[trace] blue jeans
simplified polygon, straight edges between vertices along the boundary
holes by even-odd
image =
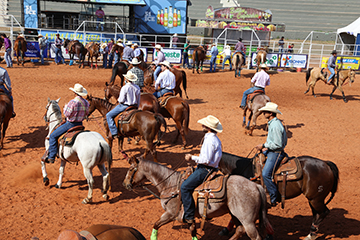
[[[7,63],[7,67],[12,67],[13,65],[11,57],[11,50],[12,52],[11,48],[7,48],[9,49],[6,49],[4,57],[5,59],[6,65]]]
[[[98,21],[96,28],[97,31],[99,28],[99,23],[101,26],[101,31],[104,31],[104,24],[103,24],[99,22],[103,22],[103,18],[97,18],[97,23]]]
[[[216,60],[217,56],[212,56],[210,62],[210,72],[215,72],[216,68]],[[213,71],[211,70],[214,69]]]
[[[195,203],[192,194],[195,188],[202,184],[206,177],[210,171],[202,165],[198,165],[198,166],[194,172],[182,183],[181,188],[181,199],[183,204],[184,210],[184,219],[191,220],[193,220],[195,216]]]
[[[188,68],[192,68],[191,67],[189,63],[188,54],[187,52],[183,52],[183,67],[184,69],[186,65]]]
[[[120,60],[119,54],[115,53],[114,54],[114,65],[116,65]]]
[[[232,66],[231,57],[229,54],[227,57],[226,55],[223,61],[222,69],[224,69],[225,62],[228,60],[229,61],[230,69],[231,70],[232,70]]]
[[[109,55],[108,64],[107,64],[109,68],[112,68],[112,63],[114,59],[114,53],[110,53]]]
[[[118,130],[115,123],[114,118],[122,112],[126,110],[125,109],[129,107],[128,105],[120,104],[117,105],[117,106],[106,114],[106,117],[109,128],[112,135],[116,135],[118,134]]]
[[[162,89],[158,91],[156,91],[152,94],[157,98],[161,97],[162,96],[166,93],[170,92],[174,93],[174,91],[172,90],[166,89]]]
[[[61,48],[57,48],[56,46],[55,51],[55,62],[58,63],[59,63],[58,61],[59,57],[61,62],[65,64],[65,62],[64,58],[62,54]]]
[[[161,66],[159,65],[158,65],[155,70],[154,73],[154,81],[156,81],[159,74],[160,74],[161,70]]]
[[[270,197],[271,203],[275,203],[277,199],[278,193],[276,185],[272,180],[273,171],[274,171],[276,167],[278,167],[281,162],[281,161],[286,155],[287,154],[283,151],[279,152],[276,152],[269,150],[263,153],[267,156],[267,157],[262,173],[265,185],[269,193]]]
[[[54,160],[58,151],[58,144],[57,142],[59,137],[71,128],[77,126],[82,125],[82,122],[71,122],[67,121],[67,122],[63,124],[52,132],[49,138],[48,159],[50,159]]]
[[[264,88],[253,86],[255,87],[250,88],[245,91],[244,91],[242,99],[241,104],[240,106],[245,107],[246,103],[246,99],[248,95],[252,93],[256,90],[263,90],[265,94],[265,90]]]
[[[335,74],[335,69],[331,67],[328,67],[328,68],[331,73],[327,81],[329,83],[334,76]]]
[[[40,49],[40,55],[41,63],[43,66],[44,62],[44,52],[46,49],[47,48],[43,49]]]
[[[103,67],[106,68],[107,68],[108,62],[107,57],[108,59],[108,53],[104,53],[106,54],[103,54]]]

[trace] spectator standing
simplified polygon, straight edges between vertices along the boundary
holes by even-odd
[[[62,62],[65,66],[65,60],[62,54],[62,51],[61,46],[63,45],[63,41],[60,37],[60,34],[58,33],[56,34],[55,45],[55,62],[58,66],[59,61],[62,61]],[[59,59],[60,57],[60,60]]]
[[[120,53],[117,49],[114,53],[114,65],[115,65],[119,62],[121,58]],[[122,46],[123,48],[123,44],[120,42],[117,43],[118,46]]]
[[[230,68],[230,72],[232,69],[231,54],[231,49],[229,45],[226,45],[224,50],[219,54],[225,54],[225,57],[223,61],[222,68],[224,71],[224,66],[226,61],[229,61]]]
[[[107,46],[108,48],[109,55],[108,68],[112,68],[112,64],[114,57],[114,53],[111,53],[112,47],[113,47],[115,43],[114,44],[114,39],[111,39]]]
[[[173,36],[172,40],[172,44],[173,48],[177,48],[179,41],[179,39],[177,34],[176,32]]]
[[[5,52],[5,56],[4,54],[5,61],[7,65],[8,68],[14,67],[13,66],[11,55],[12,47],[11,42],[7,37],[5,34],[1,34],[2,39],[3,37]]]
[[[279,41],[278,43],[279,49],[279,53],[283,53],[284,51],[284,44],[285,44],[284,40],[284,36],[282,36]]]
[[[47,49],[48,42],[48,38],[43,36],[44,35],[40,34],[38,36],[38,41],[39,45],[40,53],[41,64],[44,65],[44,51],[48,50]]]
[[[187,68],[192,68],[190,67],[192,66],[190,66],[188,57],[190,46],[190,40],[187,39],[185,45],[184,44],[183,59],[183,68],[186,68],[185,66],[187,66]]]
[[[216,62],[218,53],[219,53],[215,43],[213,43],[212,46],[210,53],[211,53],[210,68],[210,72],[215,72],[216,70]]]
[[[106,43],[102,43],[100,47],[100,53],[102,54],[103,58],[103,66],[106,70],[108,63],[108,48]]]
[[[105,13],[104,12],[100,6],[99,8],[95,13],[97,20],[98,24],[97,22],[96,30],[98,31],[99,27],[99,24],[101,24],[101,31],[104,31],[104,26],[103,22]]]

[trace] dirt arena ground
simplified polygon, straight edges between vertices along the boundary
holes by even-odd
[[[6,135],[5,146],[1,151],[0,172],[0,239],[29,239],[35,236],[42,240],[56,239],[60,232],[65,229],[80,231],[93,224],[114,224],[134,227],[149,239],[153,224],[163,212],[159,200],[141,189],[136,193],[127,190],[121,185],[129,166],[117,151],[117,145],[113,150],[114,162],[112,168],[112,190],[108,203],[103,200],[100,192],[102,179],[98,169],[94,169],[95,186],[93,204],[85,205],[80,203],[87,193],[87,186],[81,165],[67,165],[62,189],[53,188],[58,176],[59,161],[48,167],[50,187],[43,186],[40,165],[40,158],[44,151],[44,139],[47,134],[43,117],[48,98],[55,99],[61,97],[60,104],[61,109],[74,95],[68,88],[79,82],[94,96],[103,97],[105,82],[110,79],[111,71],[107,69],[93,70],[61,65],[57,66],[52,63],[44,66],[26,63],[24,67],[15,66],[8,71],[12,81],[17,117],[11,121]],[[286,124],[289,138],[286,152],[291,156],[308,155],[336,163],[340,171],[340,183],[338,191],[328,207],[332,210],[320,227],[319,239],[360,239],[359,173],[359,159],[360,113],[360,84],[357,78],[352,86],[346,85],[344,89],[349,103],[343,102],[338,91],[335,92],[335,100],[329,100],[330,87],[321,82],[316,85],[317,98],[305,94],[305,73],[284,72],[271,74],[271,85],[265,90],[272,101],[278,104],[283,115],[279,116]],[[259,128],[255,129],[253,137],[246,136],[242,127],[242,112],[239,107],[242,92],[249,87],[250,80],[255,70],[244,70],[241,78],[234,78],[234,73],[229,71],[212,73],[192,74],[191,70],[186,70],[188,81],[188,91],[191,114],[187,150],[181,150],[180,141],[176,145],[170,144],[176,135],[174,121],[168,120],[169,129],[158,149],[159,161],[173,168],[184,158],[185,153],[199,154],[199,144],[203,136],[197,120],[210,114],[217,116],[225,129],[219,136],[222,142],[224,151],[246,157],[255,145],[266,141],[265,120],[262,116],[258,119]],[[275,230],[275,239],[303,239],[309,232],[311,221],[311,211],[305,197],[301,196],[286,202],[285,210],[278,206],[268,211],[269,218]],[[199,239],[228,239],[219,237],[218,232],[228,223],[229,215],[206,222],[205,232],[198,231]],[[159,229],[159,239],[190,239],[189,233],[181,224],[174,222]],[[99,132],[104,136],[104,129],[97,119],[85,123],[87,129]],[[125,149],[130,154],[144,153],[143,143],[138,146],[125,144]],[[248,239],[245,235],[242,239]]]

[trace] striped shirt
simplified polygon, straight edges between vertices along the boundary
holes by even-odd
[[[268,74],[263,70],[260,70],[262,71],[256,73],[251,80],[252,84],[253,82],[256,87],[264,88],[269,85],[270,85],[270,78]]]
[[[72,122],[82,122],[88,114],[89,112],[89,104],[87,100],[79,96],[76,96],[75,98],[70,101],[67,105],[66,104],[63,111],[65,118],[66,116],[67,121]]]
[[[204,140],[200,151],[200,155],[196,156],[192,155],[191,158],[194,161],[198,164],[203,164],[212,167],[217,168],[222,156],[222,149],[221,142],[215,133],[211,132],[205,134]]]

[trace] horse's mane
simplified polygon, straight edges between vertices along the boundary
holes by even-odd
[[[167,182],[167,185],[176,187],[177,185],[178,178],[176,177],[174,178],[173,176],[177,176],[181,173],[176,171],[158,163],[156,163],[152,161],[144,160],[142,160],[138,163],[141,163],[144,167],[144,171],[149,172],[149,170],[153,170],[154,175],[159,179],[161,179],[168,178],[163,182]]]
[[[90,100],[93,101],[97,102],[101,105],[103,106],[108,110],[109,110],[115,105],[113,104],[108,101],[107,100],[95,97],[91,97]]]
[[[60,108],[56,100],[50,100],[50,104],[52,107],[52,109],[57,119],[61,119],[62,117],[61,109]]]

